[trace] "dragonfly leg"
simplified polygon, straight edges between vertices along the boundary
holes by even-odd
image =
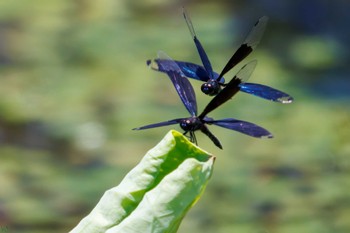
[[[198,145],[196,137],[194,131],[189,131],[190,133],[190,141],[197,145]]]
[[[191,133],[191,131],[186,131],[182,134],[185,136],[192,142],[193,142],[193,137]],[[190,132],[190,135],[187,135],[188,132]]]

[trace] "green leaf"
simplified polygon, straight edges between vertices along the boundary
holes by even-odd
[[[105,192],[102,198],[89,215],[84,218],[71,232],[76,233],[80,232],[89,233],[105,232],[112,233],[134,233],[138,232],[142,233],[153,232],[171,233],[176,232],[183,218],[187,212],[198,200],[203,192],[212,173],[215,157],[209,154],[193,144],[179,132],[171,130],[164,138],[161,142],[152,149],[148,151],[139,164],[128,173],[119,185]]]

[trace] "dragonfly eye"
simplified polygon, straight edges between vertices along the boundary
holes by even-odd
[[[190,118],[189,118],[181,120],[180,125],[181,128],[185,131],[194,131],[200,128],[201,124],[200,120],[196,117],[192,117]]]
[[[201,88],[202,92],[208,95],[212,95],[213,91],[213,88],[211,84],[209,83],[206,83],[202,84]]]
[[[180,127],[185,131],[191,131],[192,127],[192,123],[190,119],[185,119],[180,122]]]
[[[210,80],[209,82],[202,84],[201,88],[202,92],[208,95],[212,96],[218,94],[221,88],[219,84],[216,80]]]

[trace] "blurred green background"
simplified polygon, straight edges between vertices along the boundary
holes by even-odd
[[[179,232],[253,233],[336,232],[350,232],[350,110],[349,51],[350,31],[348,24],[350,3],[341,0],[279,1],[268,0],[230,1],[172,1],[150,0],[139,1],[115,0],[78,0],[24,1],[0,1],[0,230],[11,232],[67,232],[88,214],[106,190],[118,184],[123,177],[172,127],[134,132],[131,128],[170,119],[188,116],[168,78],[163,74],[148,70],[145,59],[154,58],[158,50],[162,50],[175,59],[201,63],[181,13],[181,5],[186,6],[198,35],[216,71],[220,71],[259,17],[266,15],[271,19],[260,45],[244,62],[257,58],[259,63],[250,81],[268,85],[291,94],[296,100],[288,106],[270,102],[242,93],[209,115],[217,119],[229,117],[250,121],[269,129],[276,137],[271,140],[260,140],[217,127],[211,127],[212,132],[221,140],[224,150],[217,149],[207,137],[197,132],[198,143],[201,147],[217,156],[215,172],[203,197],[184,219]],[[197,93],[199,112],[211,98],[198,92],[201,83],[191,80]],[[233,76],[243,63],[225,77]]]

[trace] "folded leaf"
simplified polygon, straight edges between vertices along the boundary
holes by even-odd
[[[118,186],[106,191],[100,201],[88,216],[87,216],[70,232],[75,233],[79,232],[90,233],[105,232],[112,233],[133,233],[138,232],[142,233],[153,232],[176,232],[179,226],[181,221],[189,209],[192,207],[202,194],[213,171],[214,157],[193,144],[179,132],[172,130],[165,136],[163,140],[146,154],[138,165],[129,172]]]

